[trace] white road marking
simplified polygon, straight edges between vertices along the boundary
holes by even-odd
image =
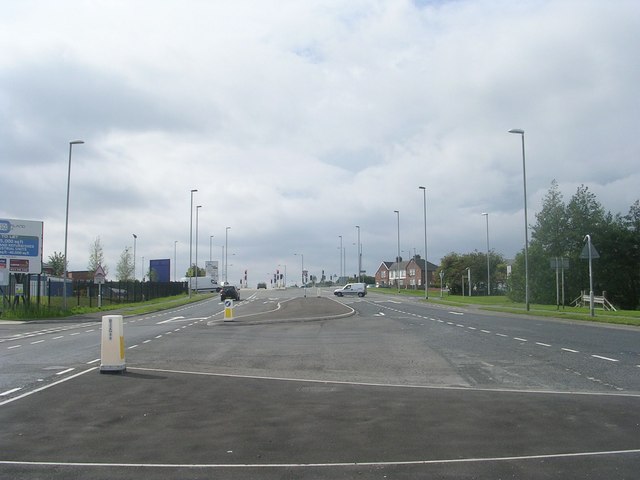
[[[613,362],[618,362],[619,360],[611,358],[598,355],[591,355],[592,357],[608,361]]]
[[[56,373],[57,376],[63,375],[72,371],[76,369],[74,368],[69,368],[67,369]]]
[[[517,337],[513,337],[514,339],[515,340],[523,342],[527,342],[528,340],[523,338]]]
[[[13,349],[22,347],[22,345],[16,345],[12,346],[7,348],[8,349]]]
[[[0,397],[9,395],[16,392],[21,390],[23,388],[19,387],[18,388],[14,388],[4,392],[0,393]]]
[[[465,314],[463,312],[459,312],[451,311],[447,313],[455,315],[457,315],[461,316]]]
[[[129,347],[127,348],[129,349],[133,349],[138,347],[140,345],[135,344],[137,345],[133,345]]]
[[[496,333],[496,336],[504,337],[508,337],[507,335],[499,333]]]
[[[567,348],[563,348],[565,347],[561,348],[561,350],[572,353],[579,353],[579,351]]]
[[[547,347],[551,347],[551,345],[549,344],[544,343],[540,342],[535,342],[536,345]]]
[[[38,343],[42,343],[46,340],[41,340],[37,341],[31,342],[31,345],[40,344]]]
[[[483,333],[490,334],[491,332],[492,331],[484,330],[479,330]]]
[[[159,322],[156,323],[158,324],[163,324],[171,322],[177,320],[183,319],[186,317],[180,316],[176,317],[172,317],[166,320]]]
[[[55,340],[59,339],[64,338],[64,334],[63,336],[58,336],[51,339]]]
[[[91,364],[99,362],[101,359],[99,358],[97,359],[95,359],[91,361],[87,362],[87,364]]]

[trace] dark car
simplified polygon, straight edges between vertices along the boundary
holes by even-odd
[[[239,292],[236,288],[235,286],[229,285],[224,285],[220,292],[222,302],[223,301],[228,298],[238,301],[240,300],[240,296]]]
[[[257,284],[257,289],[266,289],[267,287],[266,283],[265,282],[261,282]]]

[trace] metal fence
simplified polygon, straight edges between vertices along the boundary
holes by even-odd
[[[98,285],[89,280],[75,280],[52,277],[45,275],[27,275],[17,280],[12,274],[10,284],[2,287],[3,306],[31,305],[62,306],[63,288],[66,288],[67,302],[67,307],[82,306],[94,307],[98,305],[98,295],[101,295],[101,305],[128,303],[133,303],[188,293],[186,282],[151,282],[129,281],[124,282],[114,281]],[[16,288],[16,284],[23,287]]]

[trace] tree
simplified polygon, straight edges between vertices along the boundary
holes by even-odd
[[[90,252],[89,261],[87,268],[88,272],[95,272],[99,266],[103,266],[102,267],[106,275],[108,273],[108,268],[104,261],[104,257],[103,248],[101,244],[100,237],[97,237],[92,244],[90,248]]]
[[[65,261],[64,254],[60,252],[55,252],[49,256],[48,262],[53,272],[53,276],[61,277],[64,275],[65,267]]]
[[[435,272],[435,276],[439,277],[441,271],[444,271],[443,281],[448,287],[451,294],[461,294],[463,289],[462,283],[464,276],[465,288],[465,295],[469,293],[467,281],[469,273],[467,269],[471,269],[471,283],[472,295],[486,294],[487,266],[487,254],[476,251],[461,255],[451,252],[442,259],[439,269]],[[495,252],[490,252],[489,259],[491,278],[491,290],[496,291],[498,283],[503,284],[506,276],[506,265],[503,257]]]
[[[134,279],[134,271],[133,258],[131,252],[127,246],[121,254],[119,261],[116,268],[116,275],[118,281],[128,281]]]
[[[198,277],[202,277],[206,276],[206,270],[203,268],[199,267],[198,266],[197,271],[195,265],[194,265],[188,269],[185,276],[188,277],[193,277],[197,276]],[[193,273],[197,272],[197,274]]]
[[[537,224],[531,227],[532,233],[531,244],[540,243],[543,249],[550,255],[560,257],[566,253],[567,235],[567,211],[557,181],[553,180],[551,186],[544,199],[542,208],[540,212],[536,214]]]

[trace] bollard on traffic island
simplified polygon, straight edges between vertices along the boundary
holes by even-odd
[[[123,315],[107,315],[102,317],[101,355],[100,373],[121,373],[126,371],[124,333],[123,330]]]

